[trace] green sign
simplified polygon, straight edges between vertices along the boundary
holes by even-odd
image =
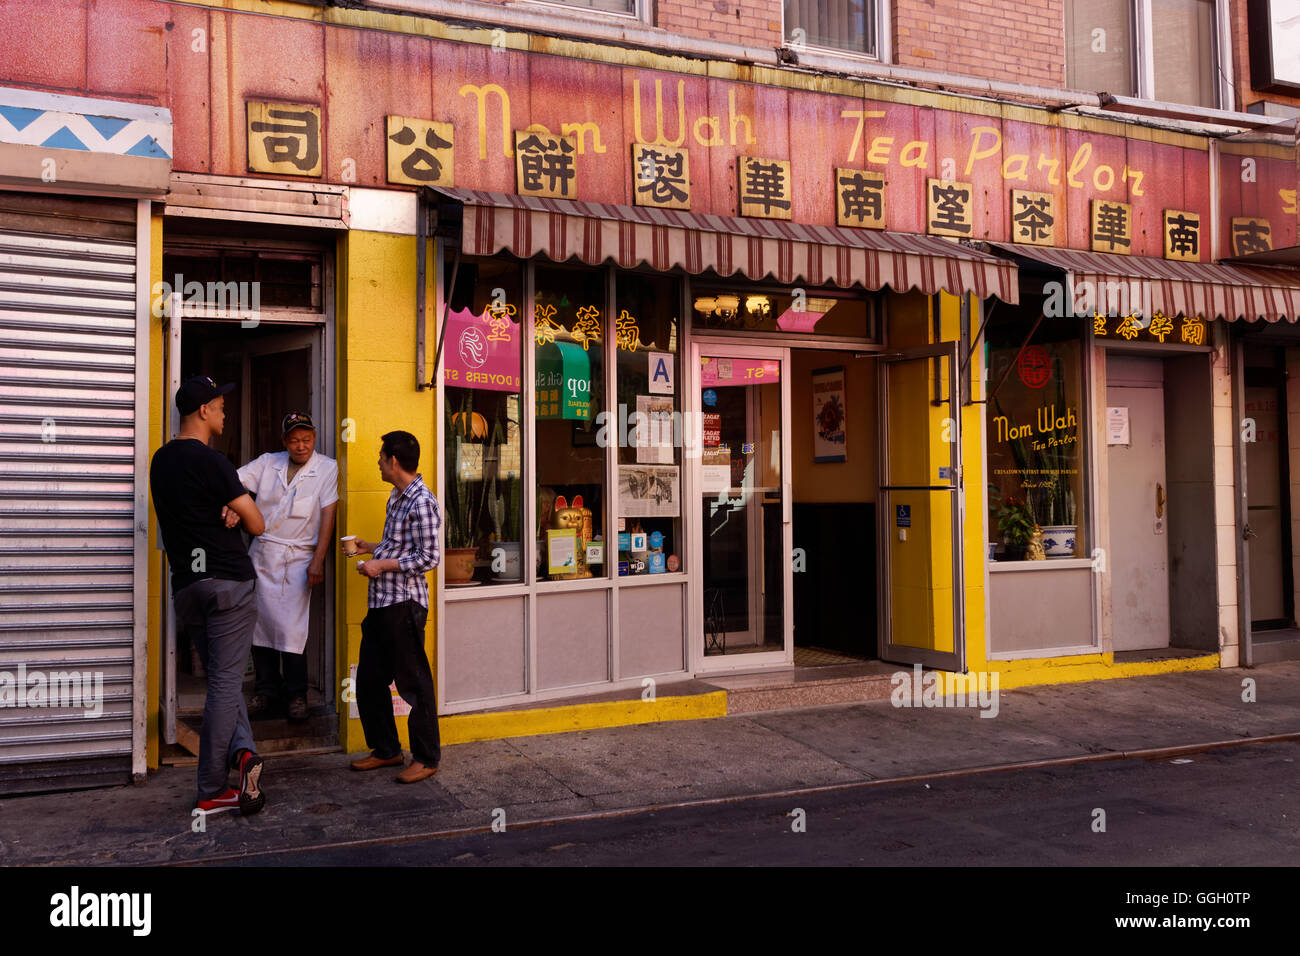
[[[592,419],[590,362],[587,350],[573,343],[553,342],[539,348],[536,353],[536,419],[558,419],[588,421]]]

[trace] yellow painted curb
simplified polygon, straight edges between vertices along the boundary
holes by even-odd
[[[1094,658],[1089,662],[1075,665],[1059,662],[1044,666],[1039,661],[1027,667],[998,667],[990,661],[988,669],[998,671],[1000,690],[1024,687],[1135,677],[1206,670],[1220,669],[1220,654],[1210,653],[1202,656],[1154,661],[1114,663],[1107,654],[1100,662]]]
[[[659,698],[653,701],[634,699],[545,708],[448,716],[438,720],[442,744],[457,744],[513,737],[556,733],[667,721],[712,718],[726,715],[726,691],[719,691],[697,695]]]

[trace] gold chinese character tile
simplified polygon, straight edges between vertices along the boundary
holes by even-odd
[[[387,116],[387,182],[417,185],[454,186],[453,147],[453,127],[452,123],[393,116]]]

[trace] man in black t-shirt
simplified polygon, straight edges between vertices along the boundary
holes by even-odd
[[[234,527],[236,516],[249,533],[260,536],[264,529],[263,517],[226,457],[208,446],[212,436],[222,434],[224,423],[224,396],[233,385],[218,386],[208,377],[195,377],[182,384],[174,397],[181,419],[177,437],[155,452],[151,463],[150,487],[169,564],[177,624],[195,641],[208,681],[200,740],[196,811],[203,814],[237,809],[246,814],[257,812],[265,801],[260,785],[262,762],[255,749],[241,688],[257,616],[255,573],[239,530]],[[240,770],[240,787],[229,786],[229,769]]]

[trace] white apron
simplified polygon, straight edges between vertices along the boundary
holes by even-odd
[[[287,544],[260,537],[250,546],[249,555],[257,576],[257,590],[258,618],[254,633],[253,645],[298,654],[303,653],[308,637],[311,592],[307,585],[307,572],[315,549],[314,545]]]

